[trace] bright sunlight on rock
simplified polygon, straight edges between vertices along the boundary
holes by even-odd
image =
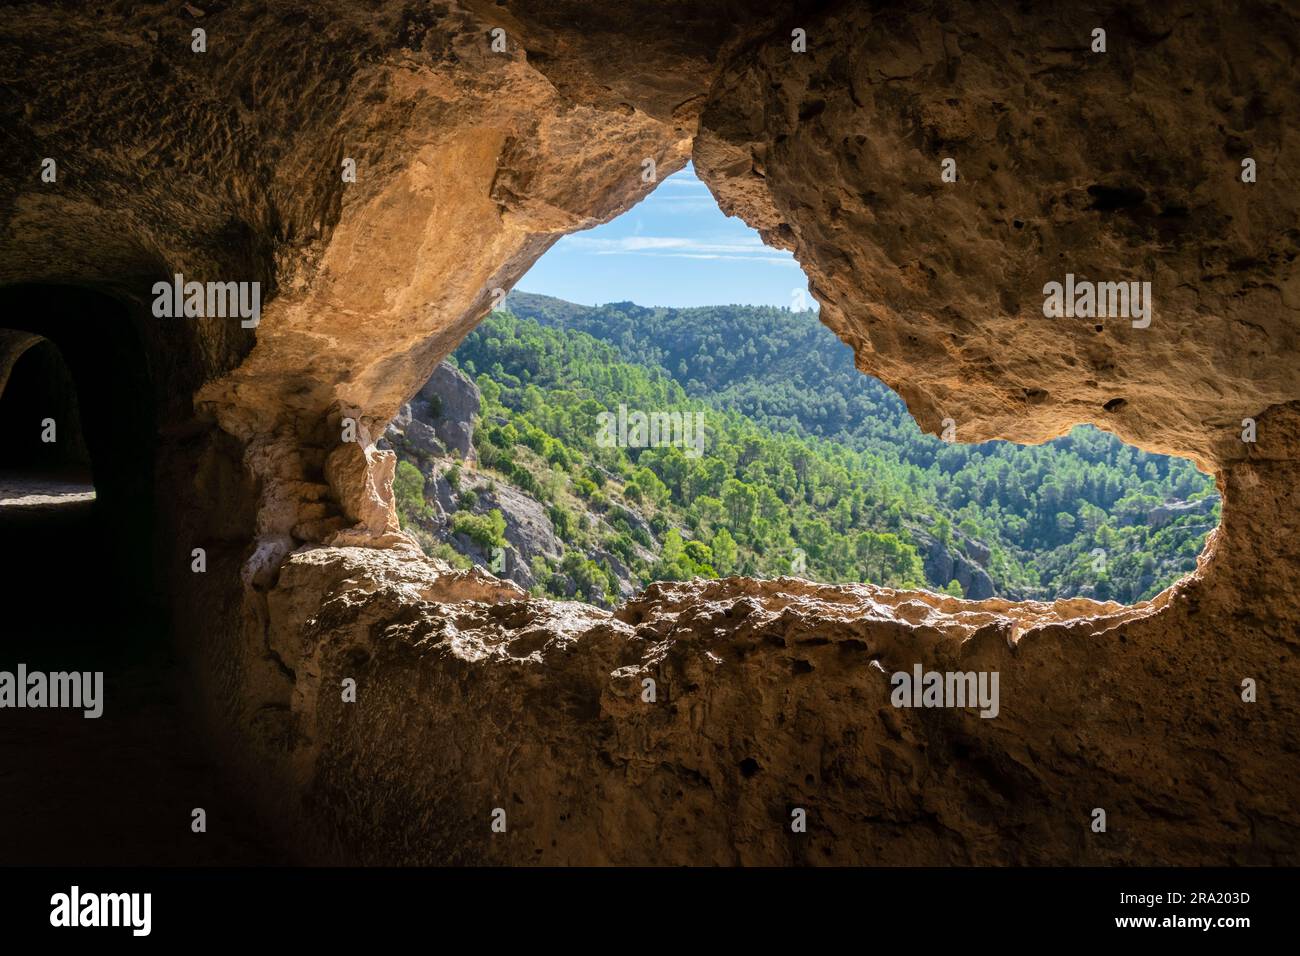
[[[933,3],[486,0],[165,4],[6,5],[0,251],[0,523],[7,582],[0,680],[0,819],[23,822],[0,840],[0,863],[21,865],[1276,866],[1300,864],[1300,167],[1294,123],[1300,16],[1291,4]],[[51,923],[77,925],[70,881]],[[1108,894],[1089,918],[1119,914]]]

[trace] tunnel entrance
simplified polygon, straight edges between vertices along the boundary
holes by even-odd
[[[0,540],[7,579],[24,598],[13,608],[27,627],[73,645],[83,638],[75,624],[69,634],[49,608],[66,606],[69,589],[101,610],[105,620],[119,622],[127,645],[144,645],[165,631],[165,601],[153,575],[153,521],[154,391],[143,346],[126,305],[110,295],[73,286],[23,285],[0,288],[0,519]]]
[[[0,765],[6,772],[0,792],[0,819],[23,822],[4,829],[0,864],[263,862],[273,850],[237,794],[229,793],[199,739],[188,703],[190,683],[172,645],[166,582],[157,553],[154,487],[158,425],[155,403],[158,392],[145,346],[149,336],[168,333],[137,318],[130,304],[97,291],[71,286],[25,285],[0,288],[0,569],[7,597],[0,641],[0,681],[8,681],[8,696],[0,695]],[[27,685],[24,707],[15,706],[18,674],[56,685],[56,675],[91,675],[80,687],[96,687],[97,716],[85,717],[85,709],[42,702]],[[202,807],[220,822],[220,831],[202,841],[189,830],[192,808]]]
[[[89,455],[82,433],[75,387],[70,372],[59,349],[45,337],[12,329],[0,329],[0,510],[0,522],[13,508],[62,509],[88,504],[94,497]]]

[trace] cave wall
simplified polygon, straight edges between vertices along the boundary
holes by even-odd
[[[169,582],[178,647],[189,662],[212,735],[278,825],[297,834],[304,858],[375,862],[904,863],[1295,863],[1297,828],[1295,479],[1298,418],[1295,135],[1285,122],[1300,30],[1291,4],[935,5],[557,2],[100,4],[92,11],[20,3],[0,19],[6,90],[0,117],[16,148],[0,151],[0,283],[85,287],[122,303],[147,369],[159,573]],[[627,210],[659,180],[691,159],[722,205],[800,259],[827,322],[933,433],[952,420],[958,440],[1042,441],[1090,421],[1148,450],[1186,455],[1218,475],[1225,516],[1193,577],[1136,608],[1077,601],[1021,605],[783,580],[656,585],[614,613],[527,598],[512,586],[422,559],[394,522],[391,456],[372,447],[387,421],[491,305],[559,237]],[[1000,717],[890,707],[888,672],[916,664],[1001,671]],[[1150,327],[1043,317],[1042,285],[1069,272],[1099,281],[1151,280],[1156,310]],[[264,306],[256,329],[228,319],[153,319],[149,290],[178,271],[193,280],[260,281]],[[1092,808],[1108,809],[1110,832],[1089,831]],[[808,810],[808,833],[790,833],[792,808]],[[1107,53],[1088,50],[1093,27],[1108,29]],[[40,181],[41,158],[58,160],[59,180]],[[1240,182],[1243,157],[1257,160],[1258,182]],[[208,550],[207,572],[189,570],[194,546]],[[1259,681],[1258,702],[1240,700],[1244,677]],[[1244,417],[1257,419],[1258,442],[1240,440]],[[356,704],[339,699],[346,677],[359,682]],[[660,687],[653,705],[639,697],[647,675]],[[504,835],[489,828],[496,807],[511,820]]]
[[[1297,131],[1286,120],[1296,56],[1296,10],[1292,4],[1082,4],[1069,6],[954,3],[906,13],[848,5],[809,22],[810,36],[835,39],[799,58],[770,43],[727,66],[703,114],[695,159],[723,208],[758,226],[768,242],[791,249],[808,272],[825,321],[855,348],[859,365],[900,392],[923,428],[937,435],[951,418],[959,440],[1041,442],[1088,421],[1148,450],[1190,457],[1208,471],[1248,456],[1241,420],[1295,400],[1300,370],[1278,356],[1294,353],[1300,294],[1296,265]],[[1151,281],[1154,312],[1146,329],[1121,319],[1044,318],[1044,284],[1068,274],[1096,282]],[[1107,28],[1107,52],[1091,53],[1091,32]],[[943,159],[956,160],[957,182],[940,180]],[[1242,182],[1242,160],[1256,163],[1257,182]]]

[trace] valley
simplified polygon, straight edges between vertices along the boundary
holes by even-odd
[[[657,580],[794,575],[817,581],[928,589],[964,598],[1048,599],[1080,596],[1131,603],[1151,597],[1195,567],[1207,533],[1218,524],[1220,505],[1212,480],[1183,460],[1141,452],[1090,426],[1036,448],[1006,442],[957,445],[922,433],[897,395],[853,366],[852,353],[810,313],[771,307],[646,308],[625,302],[595,308],[516,292],[471,334],[390,427],[386,440],[398,452],[397,503],[403,525],[432,557],[493,570],[534,593],[611,607]],[[666,421],[698,423],[688,443],[677,430],[648,426]]]

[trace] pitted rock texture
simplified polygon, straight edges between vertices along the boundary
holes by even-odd
[[[676,0],[206,4],[201,18],[184,6],[109,1],[89,7],[13,4],[1,18],[0,281],[17,330],[50,336],[83,376],[92,351],[113,364],[112,407],[83,409],[114,420],[115,468],[135,468],[114,500],[157,501],[157,566],[209,726],[236,774],[321,858],[376,862],[902,863],[1298,863],[1297,716],[1300,555],[1295,528],[1300,395],[1294,70],[1300,30],[1293,4],[978,3],[763,5]],[[1224,517],[1195,576],[1144,605],[1020,604],[798,583],[733,581],[654,587],[616,612],[530,600],[514,586],[425,562],[393,523],[392,457],[373,442],[459,340],[555,239],[623,212],[690,158],[721,204],[799,258],[828,323],[936,434],[951,420],[957,440],[1041,441],[1089,421],[1149,450],[1189,455],[1218,476]],[[886,676],[913,666],[1000,670],[1000,716],[891,707]],[[1044,318],[1042,287],[1070,273],[1091,281],[1151,281],[1153,324]],[[153,318],[151,288],[178,273],[191,280],[261,282],[261,324]],[[207,548],[208,572],[189,573],[190,548]],[[792,808],[808,810],[808,833],[789,832]],[[358,679],[358,703],[341,703],[339,682]],[[490,834],[493,808],[507,810],[508,833]],[[1107,809],[1108,833],[1088,829],[1093,808]],[[1096,26],[1107,29],[1107,53],[1088,50]],[[42,158],[57,160],[57,182],[40,181]],[[1258,183],[1240,181],[1242,159],[1256,160]],[[207,53],[191,52],[194,27],[207,30]],[[942,159],[956,160],[957,183],[940,181]],[[1257,420],[1258,441],[1242,442],[1242,419]],[[1241,701],[1246,678],[1258,683],[1258,702]]]
[[[827,864],[1274,863],[1294,861],[1300,818],[1288,781],[1297,775],[1294,642],[1218,630],[1225,614],[1199,576],[1136,608],[1074,600],[1051,604],[965,601],[919,592],[812,584],[794,579],[655,585],[612,615],[583,605],[526,600],[512,587],[372,550],[315,549],[291,557],[270,600],[277,653],[298,676],[291,709],[302,744],[294,754],[296,787],[317,813],[318,842],[353,860],[411,863]],[[994,671],[1000,674],[999,714],[986,720],[974,710],[894,708],[890,675],[918,664],[927,670]],[[1279,692],[1250,705],[1239,699],[1241,676],[1262,673]],[[342,703],[337,690],[345,676],[358,681],[358,704]],[[1106,834],[1088,829],[1096,806],[1107,810]],[[794,808],[807,811],[808,833],[789,830]],[[490,831],[495,808],[506,810],[507,832]]]
[[[269,597],[268,648],[295,679],[282,696],[246,703],[284,723],[244,755],[263,761],[289,814],[312,821],[303,841],[323,858],[418,864],[1049,864],[1294,864],[1300,831],[1297,665],[1300,625],[1295,577],[1277,570],[1300,566],[1300,544],[1277,529],[1295,509],[1300,410],[1287,408],[1262,420],[1275,444],[1262,445],[1256,461],[1226,469],[1220,482],[1229,506],[1194,575],[1150,601],[1130,607],[1081,599],[1042,602],[974,601],[869,586],[827,586],[789,578],[658,584],[611,613],[578,604],[535,600],[479,571],[461,572],[398,550],[307,548],[290,557]],[[892,674],[922,670],[998,673],[998,715],[986,720],[973,708],[899,708],[892,699]],[[358,702],[344,703],[338,691],[346,677],[358,682]],[[789,829],[796,808],[807,813],[807,833]],[[1107,811],[1106,833],[1090,830],[1096,808]],[[496,809],[506,810],[506,833],[490,830]],[[1242,699],[1246,679],[1257,685],[1257,700]]]
[[[1300,367],[1276,359],[1300,347],[1298,131],[1288,120],[1300,20],[1293,4],[1262,4],[1253,16],[1232,4],[1073,4],[1069,6],[960,2],[891,9],[844,3],[802,20],[810,41],[804,56],[770,41],[731,63],[710,94],[695,147],[696,166],[726,212],[740,215],[774,244],[791,249],[808,272],[825,322],[855,348],[859,366],[899,391],[923,429],[939,435],[950,419],[961,442],[1001,438],[1036,444],[1087,421],[1149,450],[1192,457],[1207,469],[1246,457],[1240,422],[1300,396]],[[1150,328],[1137,329],[1126,319],[1045,318],[1043,286],[1068,274],[1094,282],[1151,281],[1154,307]],[[1107,52],[1091,53],[1092,30],[1107,29]],[[1243,158],[1264,171],[1254,183],[1241,182]],[[941,163],[956,162],[957,183],[941,181]]]
[[[317,484],[348,417],[374,437],[485,312],[560,235],[602,222],[630,207],[689,158],[695,122],[721,55],[767,23],[768,11],[738,17],[680,2],[627,4],[599,13],[590,5],[382,2],[210,4],[201,17],[172,4],[111,2],[80,10],[26,4],[8,8],[0,28],[6,90],[0,120],[22,148],[4,150],[0,205],[7,228],[0,236],[0,282],[70,282],[102,288],[148,312],[154,283],[181,273],[187,280],[260,282],[264,309],[255,331],[221,319],[141,321],[161,370],[177,368],[187,388],[159,388],[159,401],[177,414],[215,423],[245,444],[244,463],[259,483],[259,537],[284,543],[326,540],[337,531],[303,504],[302,485]],[[384,542],[386,525],[369,517],[373,481],[331,481],[334,509],[358,541]],[[57,160],[57,182],[39,179],[45,157]],[[191,30],[206,30],[206,52],[193,52]],[[344,160],[355,160],[355,182],[344,181]],[[504,30],[505,50],[493,50],[493,30]],[[675,27],[649,42],[651,31],[671,23]]]

